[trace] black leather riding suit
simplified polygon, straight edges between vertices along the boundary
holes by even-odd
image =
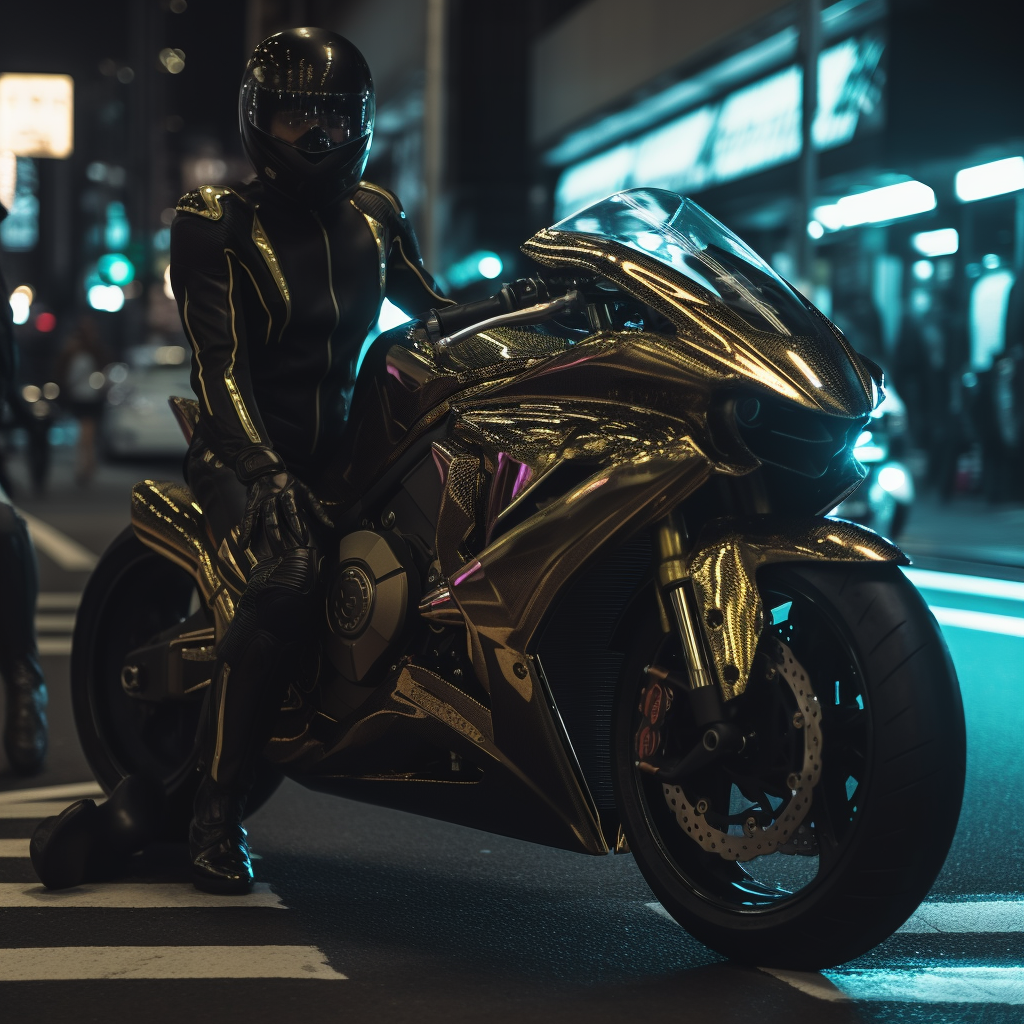
[[[220,783],[242,785],[281,696],[282,665],[317,619],[313,607],[317,568],[317,527],[300,484],[314,486],[344,430],[359,351],[385,296],[410,315],[445,302],[424,270],[415,237],[395,196],[367,182],[328,209],[314,210],[294,205],[257,182],[234,190],[207,185],[181,198],[171,232],[171,282],[192,351],[192,386],[200,406],[199,424],[187,460],[186,475],[218,546],[225,542],[250,581],[221,647],[206,760],[211,776]],[[308,529],[271,531],[259,523],[245,552],[237,540],[248,492],[240,480],[247,455],[271,448],[298,483],[292,489]]]
[[[24,519],[16,512],[5,492],[0,487],[0,670],[6,690],[4,745],[11,768],[20,772],[33,772],[41,766],[47,743],[47,693],[39,663],[34,619],[38,588],[38,578],[35,555]],[[7,398],[18,399],[13,393],[16,369],[16,351],[7,297],[10,293],[0,272],[0,413]],[[0,204],[0,222],[8,212]]]

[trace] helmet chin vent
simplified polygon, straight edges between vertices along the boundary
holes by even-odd
[[[310,163],[315,164],[320,163],[326,156],[330,155],[331,151],[327,150],[319,152],[309,152],[301,150],[297,150],[304,159]]]

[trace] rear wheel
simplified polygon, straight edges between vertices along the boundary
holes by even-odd
[[[685,674],[676,634],[662,634],[654,613],[626,661],[618,692],[614,735],[616,797],[630,847],[649,884],[668,911],[697,938],[724,955],[759,965],[812,970],[853,959],[884,940],[909,917],[928,891],[943,864],[957,825],[965,774],[965,729],[958,684],[940,632],[924,602],[895,565],[791,564],[762,569],[758,577],[767,625],[747,690],[727,707],[748,740],[743,750],[670,784],[638,769],[637,737],[645,722],[640,706],[650,663]],[[663,727],[662,759],[687,751],[699,737],[683,691]],[[759,843],[765,851],[745,860]]]
[[[199,700],[152,702],[128,695],[121,684],[121,672],[127,653],[147,644],[204,607],[191,575],[142,544],[128,527],[109,547],[86,585],[76,623],[71,660],[71,688],[77,732],[88,764],[108,794],[126,775],[139,773],[161,781],[168,798],[166,828],[168,838],[183,839],[198,781],[195,736],[203,704]],[[247,804],[248,814],[264,803],[280,782],[281,775],[268,767],[262,770]]]

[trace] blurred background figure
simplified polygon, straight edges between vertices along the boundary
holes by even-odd
[[[47,748],[47,692],[39,662],[35,631],[35,615],[38,590],[38,578],[34,551],[24,520],[17,514],[4,490],[0,487],[0,670],[6,693],[3,745],[10,768],[18,774],[33,774],[41,769]],[[14,387],[17,365],[9,308],[3,305],[0,309],[0,404]],[[9,294],[0,271],[0,296]],[[0,223],[8,211],[0,204]]]
[[[83,314],[69,335],[57,359],[55,376],[66,406],[78,424],[78,436],[75,481],[78,486],[87,486],[95,474],[97,458],[97,436],[104,407],[106,379],[103,370],[108,361],[107,352],[101,341],[97,324],[93,317]]]

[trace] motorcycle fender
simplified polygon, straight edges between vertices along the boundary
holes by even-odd
[[[720,519],[707,524],[687,562],[709,650],[724,698],[732,699],[745,691],[764,624],[764,613],[756,582],[756,570],[768,564],[803,561],[846,562],[890,562],[908,566],[910,560],[896,545],[863,526],[848,521],[817,518],[803,520],[771,515]]]

